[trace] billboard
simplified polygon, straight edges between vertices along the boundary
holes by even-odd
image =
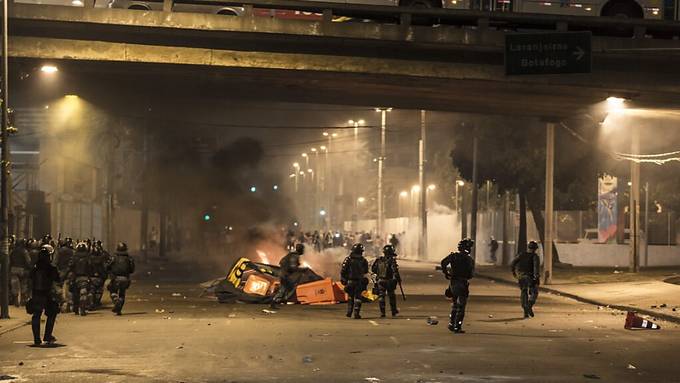
[[[598,242],[601,243],[615,242],[617,230],[617,203],[618,185],[617,178],[609,175],[604,175],[598,179]]]

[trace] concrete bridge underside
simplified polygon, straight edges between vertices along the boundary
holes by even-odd
[[[23,5],[14,5],[11,24],[10,55],[19,67],[34,67],[45,61],[58,62],[66,73],[78,73],[79,79],[95,81],[73,81],[72,87],[83,94],[106,90],[113,93],[131,91],[141,96],[181,90],[179,96],[195,98],[245,98],[356,105],[389,105],[394,107],[542,117],[567,117],[581,112],[611,95],[630,94],[640,106],[680,106],[680,42],[646,39],[593,38],[593,72],[589,74],[509,77],[503,73],[503,31],[475,30],[444,26],[438,28],[365,23],[342,24],[325,22],[211,15]]]

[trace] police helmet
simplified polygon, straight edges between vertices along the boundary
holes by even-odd
[[[78,243],[75,250],[78,252],[88,252],[88,246],[85,242],[81,242],[79,243]]]
[[[117,245],[116,249],[116,253],[127,253],[128,249],[128,248],[127,244],[123,242],[119,242]]]
[[[527,247],[531,250],[537,250],[538,248],[538,244],[537,242],[532,240],[532,241],[529,242]]]
[[[44,245],[40,247],[38,255],[38,259],[44,259],[44,260],[49,262],[51,259],[54,249],[49,245]]]
[[[299,243],[295,245],[295,252],[301,255],[303,254],[305,249],[304,244],[300,243]]]
[[[474,241],[469,238],[463,238],[458,244],[458,250],[461,252],[469,252],[471,251],[473,246],[474,246]]]
[[[388,244],[383,247],[383,254],[386,255],[396,255],[395,250],[393,245],[389,244]]]
[[[363,254],[364,250],[364,245],[360,243],[359,243],[352,245],[351,252],[354,253]]]

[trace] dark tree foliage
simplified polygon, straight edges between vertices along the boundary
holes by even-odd
[[[521,224],[517,251],[523,251],[526,247],[526,231],[525,206],[532,212],[542,241],[544,222],[542,211],[544,207],[546,123],[536,120],[501,118],[486,118],[475,122],[475,126],[463,124],[454,131],[454,148],[451,153],[453,164],[469,182],[472,178],[472,141],[476,133],[479,144],[478,168],[480,187],[487,179],[496,183],[500,191],[509,191],[518,193],[521,202],[527,201],[520,204],[520,218]],[[586,208],[596,196],[597,165],[600,154],[589,145],[585,145],[571,133],[558,124],[556,128],[555,147],[555,173],[556,209],[571,209]],[[586,125],[581,127],[575,127],[581,137],[593,138],[597,133]],[[554,262],[559,264],[559,256],[554,246]]]

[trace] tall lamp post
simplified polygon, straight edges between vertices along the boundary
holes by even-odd
[[[327,200],[326,215],[330,230],[333,226],[332,217],[333,219],[332,208],[333,194],[334,194],[332,178],[331,170],[332,170],[331,158],[330,154],[332,145],[332,138],[338,137],[336,133],[323,132],[323,136],[328,137],[328,144],[326,148],[326,163],[325,165],[326,169],[325,182],[325,187],[327,195]]]
[[[9,186],[10,157],[8,139],[9,118],[8,69],[8,1],[3,1],[2,46],[2,82],[0,91],[2,99],[2,105],[0,133],[1,144],[0,145],[1,154],[0,163],[0,208],[1,212],[0,223],[1,227],[0,238],[1,243],[0,248],[0,266],[1,270],[0,281],[0,319],[9,319],[9,202],[10,184]]]
[[[386,113],[391,111],[393,108],[376,108],[376,112],[381,113],[380,148],[380,155],[378,159],[378,176],[377,199],[378,208],[377,227],[377,232],[382,237],[384,229],[384,218],[385,214],[384,209],[384,167],[386,139]]]

